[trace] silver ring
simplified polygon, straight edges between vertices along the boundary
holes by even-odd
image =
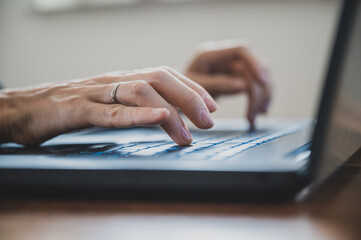
[[[110,94],[111,102],[112,104],[116,104],[120,102],[117,101],[116,94],[118,88],[121,83],[116,83],[118,84],[114,85],[112,89]]]

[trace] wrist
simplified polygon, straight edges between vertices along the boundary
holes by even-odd
[[[13,119],[16,114],[16,109],[12,100],[8,93],[4,91],[0,91],[0,143],[12,142],[12,130],[11,123]]]

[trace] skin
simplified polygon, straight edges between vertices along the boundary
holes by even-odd
[[[209,113],[216,110],[216,104],[212,97],[199,85],[173,69],[165,67],[137,70],[129,72],[115,72],[88,79],[70,81],[52,84],[48,84],[34,88],[2,91],[0,102],[3,110],[1,116],[1,142],[13,142],[25,145],[37,145],[60,134],[75,130],[94,126],[103,127],[118,127],[122,128],[143,125],[152,125],[159,124],[178,145],[189,145],[192,141],[192,137],[176,109],[178,108],[198,127],[204,129],[211,128],[214,123]],[[117,83],[120,83],[116,93],[118,104],[111,104],[110,93]]]
[[[252,54],[248,43],[242,40],[228,40],[219,42],[208,42],[201,45],[185,71],[185,75],[198,83],[202,86],[214,97],[227,94],[237,94],[243,92],[247,94],[249,100],[246,115],[251,127],[254,128],[255,120],[257,115],[267,112],[271,97],[271,86],[268,67]]]
[[[256,115],[267,110],[270,97],[269,79],[265,73],[266,69],[251,55],[247,47],[234,42],[230,45],[228,41],[203,45],[186,70],[184,75],[169,67],[162,67],[120,72],[113,72],[90,78],[84,79],[45,84],[31,88],[17,89],[8,89],[0,91],[0,143],[13,142],[29,146],[38,145],[56,136],[73,130],[91,127],[124,128],[136,126],[159,125],[165,130],[174,142],[180,145],[188,145],[192,143],[192,137],[179,114],[179,110],[185,114],[199,129],[210,129],[214,124],[210,114],[218,108],[213,98],[220,95],[244,92],[249,96],[249,106],[247,115],[252,127]],[[110,92],[119,83],[116,94],[117,104],[111,104]]]

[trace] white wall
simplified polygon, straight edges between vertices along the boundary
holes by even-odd
[[[208,3],[161,4],[83,10],[45,14],[39,14],[32,10],[31,2],[26,0],[0,0],[0,81],[7,87],[19,87],[47,81],[84,77],[112,70],[162,65],[178,66],[184,62],[198,43],[209,40],[218,40],[232,38],[246,38],[250,40],[257,52],[265,57],[271,66],[274,83],[274,96],[270,116],[285,117],[307,117],[312,115],[327,59],[334,27],[338,14],[339,0],[288,1],[284,0],[270,1],[264,0],[216,1]],[[243,115],[238,111],[234,111],[234,107],[243,108],[245,99],[241,97],[220,98],[220,107],[215,117],[239,117]]]

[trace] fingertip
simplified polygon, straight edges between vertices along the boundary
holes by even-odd
[[[164,108],[164,112],[163,115],[164,113],[164,117],[167,121],[169,119],[170,115],[170,111],[168,109]]]
[[[266,113],[268,112],[270,102],[271,101],[267,100],[261,105],[260,110],[260,112],[265,114]]]
[[[211,113],[216,111],[218,107],[217,104],[213,98],[207,93],[202,97],[204,101],[207,106],[208,109]]]
[[[211,116],[209,111],[206,109],[202,109],[200,112],[200,123],[202,123],[197,125],[197,126],[202,129],[208,129],[213,127],[214,125],[214,121]]]
[[[193,138],[192,136],[186,127],[182,127],[180,130],[180,134],[181,138],[176,143],[181,146],[188,146],[193,142]]]
[[[194,139],[187,141],[176,142],[177,145],[182,146],[190,146],[192,144],[193,140]]]
[[[249,113],[248,111],[247,118],[247,119],[249,123],[250,127],[250,131],[253,131],[254,130],[255,122],[255,115],[254,113],[250,111]]]
[[[215,108],[209,108],[210,113],[212,113],[216,111],[218,107],[217,104]]]
[[[268,104],[264,105],[261,109],[262,114],[263,113],[267,113],[268,111]]]
[[[255,130],[255,126],[254,122],[250,122],[249,129],[250,133],[251,132]]]

